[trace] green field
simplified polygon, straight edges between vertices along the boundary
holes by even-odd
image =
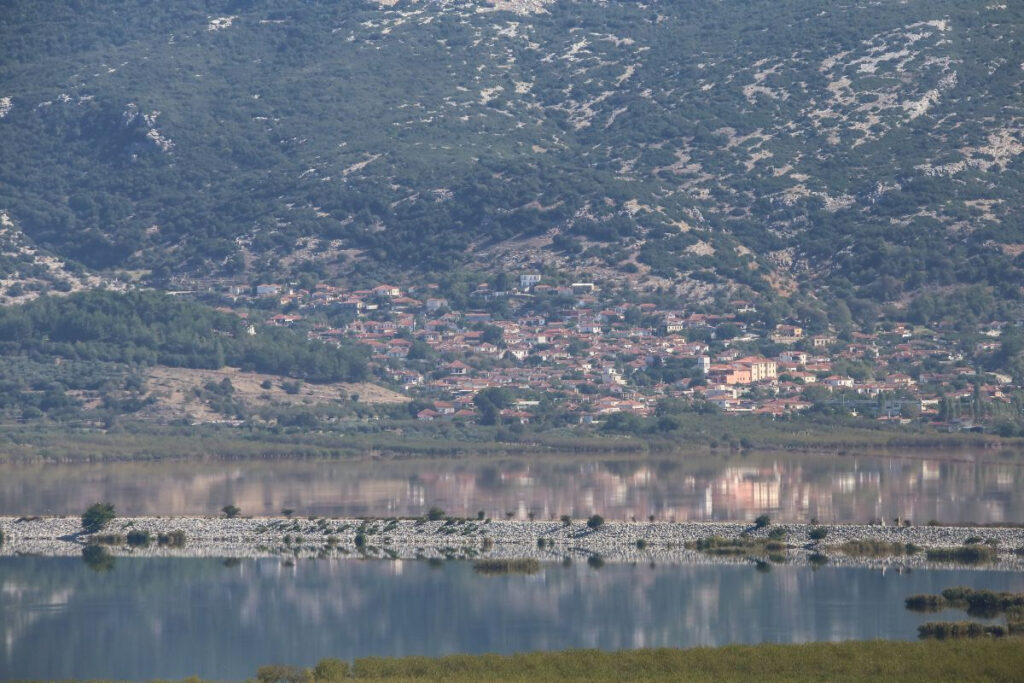
[[[884,680],[891,681],[1019,681],[1024,673],[1024,648],[1017,638],[997,640],[905,642],[880,641],[783,645],[735,645],[718,648],[634,650],[613,653],[589,650],[511,655],[457,655],[440,658],[412,657],[396,659],[374,658],[358,659],[350,670],[344,662],[325,660],[309,672],[275,666],[262,667],[257,677],[259,681],[372,679],[395,681],[418,680],[470,681],[492,680],[513,681],[561,680],[613,681],[631,680],[664,681]]]

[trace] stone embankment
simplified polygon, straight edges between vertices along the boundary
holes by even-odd
[[[0,529],[4,537],[0,555],[77,556],[87,544],[99,542],[114,556],[222,557],[227,558],[258,557],[306,558],[351,557],[411,559],[420,558],[531,558],[544,561],[598,557],[607,562],[641,562],[750,563],[757,553],[710,556],[685,546],[707,537],[766,539],[774,529],[787,549],[772,554],[773,561],[795,564],[820,562],[824,554],[831,564],[921,567],[937,565],[920,552],[893,556],[846,556],[837,547],[850,540],[911,544],[923,550],[961,546],[970,539],[996,549],[996,559],[976,566],[1024,571],[1024,528],[914,526],[822,525],[828,536],[817,542],[809,540],[810,524],[773,524],[760,530],[743,523],[695,522],[608,522],[593,530],[581,519],[567,525],[557,521],[455,520],[434,521],[400,520],[174,517],[117,518],[97,535],[83,534],[78,517],[13,518],[0,516]],[[156,537],[176,531],[184,532],[184,547],[158,544]],[[131,531],[146,532],[153,538],[147,545],[128,545],[127,538]]]

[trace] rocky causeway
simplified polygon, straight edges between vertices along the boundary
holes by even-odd
[[[845,541],[856,540],[915,545],[920,549],[953,548],[978,540],[997,551],[995,559],[974,567],[1024,571],[1024,528],[860,525],[850,524],[822,525],[828,536],[816,542],[809,539],[810,524],[773,524],[759,529],[748,523],[708,522],[607,522],[593,530],[581,519],[567,525],[560,521],[367,519],[293,518],[139,517],[114,519],[99,534],[84,534],[79,517],[0,517],[0,529],[4,537],[0,557],[26,555],[79,556],[87,545],[100,543],[113,556],[210,557],[237,558],[279,556],[283,559],[344,557],[368,559],[535,559],[543,562],[598,557],[607,562],[749,563],[757,560],[757,552],[733,555],[711,555],[686,547],[705,537],[767,539],[772,530],[783,530],[785,551],[772,553],[772,561],[796,564],[826,561],[837,565],[923,567],[949,564],[927,560],[925,552],[876,557],[847,555],[837,549]],[[181,530],[186,540],[181,548],[158,543],[157,536]],[[146,545],[130,545],[126,539],[131,531],[147,532],[152,540]]]

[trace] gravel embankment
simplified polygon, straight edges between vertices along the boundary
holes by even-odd
[[[126,536],[132,530],[149,532],[155,539],[148,547],[131,547],[117,539],[105,548],[115,556],[226,557],[280,557],[461,558],[533,558],[543,561],[599,556],[605,561],[626,562],[750,563],[751,557],[710,556],[685,548],[685,544],[710,535],[736,539],[745,531],[753,538],[764,537],[773,529],[785,529],[786,563],[808,563],[815,554],[826,554],[830,564],[868,566],[949,566],[927,561],[924,553],[891,557],[847,557],[834,547],[850,539],[913,544],[924,549],[960,546],[973,536],[997,545],[999,560],[978,567],[1024,571],[1024,555],[1012,551],[1024,548],[1024,528],[892,527],[860,525],[825,525],[828,537],[816,545],[808,540],[809,524],[776,524],[755,531],[749,524],[708,522],[608,522],[595,531],[579,520],[567,527],[554,521],[445,521],[324,519],[173,517],[116,518],[102,533]],[[5,537],[0,556],[34,555],[55,556],[79,556],[91,537],[82,533],[78,517],[17,518],[0,516],[0,527]],[[183,530],[187,541],[182,549],[162,546],[155,541],[157,534]]]

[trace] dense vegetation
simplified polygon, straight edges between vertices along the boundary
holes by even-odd
[[[1020,5],[943,0],[829,5],[803,0],[710,3],[554,2],[532,17],[478,11],[477,3],[284,3],[276,1],[58,3],[41,13],[38,2],[7,2],[0,23],[3,46],[0,139],[0,204],[35,243],[91,268],[143,268],[160,283],[181,272],[263,278],[289,272],[332,273],[350,268],[388,280],[393,265],[440,270],[467,260],[467,250],[522,236],[553,236],[550,249],[585,263],[658,275],[699,286],[732,281],[764,293],[794,280],[828,286],[855,318],[870,317],[876,304],[929,290],[914,315],[941,316],[946,302],[933,288],[977,288],[961,298],[965,309],[1020,298],[1022,255],[1020,120]]]
[[[152,292],[120,293],[92,291],[64,297],[43,297],[22,306],[0,307],[0,415],[22,419],[45,417],[66,422],[83,417],[86,406],[93,418],[108,422],[116,416],[137,413],[155,401],[143,375],[146,368],[156,365],[198,369],[238,368],[312,382],[361,381],[367,376],[367,354],[362,347],[350,345],[341,347],[310,341],[297,331],[249,323],[236,315],[217,311],[203,305]],[[242,410],[228,381],[198,389],[199,397],[218,412],[232,416]]]
[[[616,652],[585,650],[510,655],[456,655],[438,658],[419,657],[358,659],[350,669],[344,661],[324,660],[310,672],[286,666],[261,666],[256,679],[262,682],[293,681],[342,681],[351,679],[476,681],[481,680],[566,680],[731,681],[772,680],[801,681],[840,680],[850,681],[873,680],[925,681],[944,680],[1015,680],[1024,661],[1024,650],[1018,641],[1004,639],[999,641],[853,642],[788,645],[735,645],[717,648],[637,650]]]
[[[366,355],[354,348],[341,348],[308,341],[294,331],[260,326],[251,328],[249,323],[235,315],[216,311],[195,303],[152,292],[118,293],[94,291],[62,298],[44,297],[23,306],[0,308],[0,350],[7,356],[21,354],[30,358],[51,357],[72,360],[109,362],[143,366],[158,364],[176,367],[217,369],[226,365],[315,381],[362,380],[366,375]]]

